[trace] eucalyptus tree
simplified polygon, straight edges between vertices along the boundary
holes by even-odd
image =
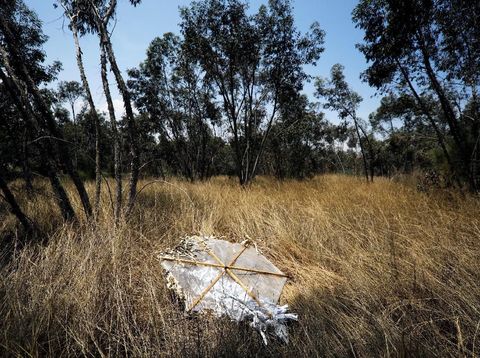
[[[66,193],[58,178],[58,168],[55,163],[58,156],[64,168],[72,180],[81,200],[85,212],[88,217],[92,212],[89,199],[82,181],[72,163],[69,149],[66,144],[56,122],[47,99],[39,88],[40,83],[50,80],[53,72],[41,64],[45,61],[45,55],[41,48],[46,39],[42,33],[39,19],[20,0],[10,1],[2,0],[0,8],[0,77],[8,90],[10,96],[16,104],[19,111],[34,133],[40,137],[35,140],[41,143],[40,147],[45,166],[63,216],[67,220],[76,217]]]
[[[58,85],[58,90],[57,90],[59,102],[67,102],[70,106],[72,117],[73,124],[76,120],[75,106],[78,100],[83,97],[85,93],[83,88],[81,84],[76,81],[61,81]]]
[[[472,117],[464,113],[465,103],[472,101],[478,104],[479,68],[480,61],[478,19],[480,15],[480,7],[477,1],[449,0],[411,0],[402,2],[390,0],[361,0],[353,12],[353,21],[365,32],[364,40],[358,47],[369,63],[368,69],[364,72],[363,77],[371,85],[385,92],[391,91],[408,90],[429,120],[445,155],[454,158],[449,162],[455,173],[468,181],[471,188],[475,189],[475,173],[472,166],[472,158],[476,156],[478,149],[475,145],[480,135],[478,123],[478,112]],[[428,109],[422,98],[426,94],[434,95],[438,103],[442,115],[436,118]],[[448,128],[448,137],[444,137],[438,128],[444,121]]]
[[[37,116],[32,105],[28,100],[28,94],[23,87],[20,81],[16,76],[2,48],[0,48],[0,58],[2,62],[0,69],[0,78],[5,86],[9,95],[15,103],[19,113],[26,123],[24,128],[28,131],[31,131],[33,135],[39,136],[35,143],[38,147],[42,159],[42,163],[49,179],[54,193],[56,201],[60,209],[63,218],[67,221],[71,220],[75,218],[75,213],[65,190],[58,177],[58,167],[56,161],[57,154],[48,132],[40,126],[40,121]],[[4,122],[11,121],[13,118],[5,118]],[[38,139],[45,139],[43,142]],[[7,171],[4,167],[3,172]]]
[[[329,149],[335,140],[331,134],[332,126],[326,119],[324,113],[319,112],[316,104],[309,102],[307,96],[303,95],[282,109],[278,121],[273,125],[266,145],[265,156],[261,169],[263,173],[274,174],[278,179],[293,178],[303,179],[322,171],[323,163],[329,160],[332,153]]]
[[[127,216],[133,208],[137,194],[137,185],[140,167],[140,157],[137,134],[137,128],[132,106],[131,95],[117,63],[111,40],[111,35],[109,31],[109,24],[114,19],[118,4],[116,0],[78,0],[85,4],[84,16],[91,25],[90,29],[99,35],[100,43],[100,48],[103,53],[102,59],[107,58],[116,81],[118,89],[122,97],[124,104],[130,153],[130,178],[128,192],[128,201],[126,209]],[[139,4],[142,0],[129,0],[130,3],[135,6]],[[106,87],[105,78],[102,76],[104,87]],[[103,74],[105,65],[103,61],[102,69]],[[109,101],[109,109],[113,102]],[[119,138],[118,136],[116,142],[118,144]]]
[[[136,191],[139,172],[139,150],[137,140],[137,131],[129,92],[117,63],[110,37],[109,24],[114,19],[117,7],[117,0],[56,0],[63,8],[65,13],[69,19],[77,50],[77,61],[79,65],[80,72],[84,73],[78,36],[88,32],[97,34],[99,39],[101,70],[101,76],[114,138],[114,166],[116,182],[116,193],[115,216],[118,220],[121,211],[122,201],[121,162],[121,136],[118,129],[111,94],[108,83],[107,60],[115,77],[118,88],[122,96],[126,113],[130,153],[130,164],[131,174],[129,186],[129,195],[127,213],[131,211],[136,197]],[[140,4],[140,0],[129,0],[132,5]],[[99,194],[99,184],[100,180],[97,180],[97,188]],[[83,74],[84,84],[87,79]]]
[[[353,122],[359,145],[362,157],[364,168],[364,173],[367,181],[369,181],[369,172],[370,174],[370,180],[373,181],[374,171],[373,161],[374,162],[372,146],[368,135],[362,126],[361,121],[357,114],[358,107],[363,100],[361,96],[350,88],[343,73],[344,67],[339,64],[335,64],[331,70],[331,75],[330,79],[317,78],[315,82],[316,96],[325,100],[323,105],[325,109],[330,109],[338,112],[339,117],[344,120],[350,118]]]
[[[214,128],[218,121],[219,110],[214,102],[213,91],[210,84],[204,79],[204,73],[186,49],[181,39],[172,33],[167,33],[161,38],[155,38],[151,43],[147,51],[147,58],[140,64],[139,68],[129,70],[130,79],[128,83],[137,108],[142,113],[148,115],[153,130],[171,143],[173,155],[180,167],[180,173],[191,180],[204,179],[209,176],[211,158],[215,155],[212,137]]]
[[[76,59],[83,87],[82,90],[83,90],[89,106],[91,114],[94,120],[95,126],[95,135],[96,139],[95,146],[95,174],[96,178],[94,210],[96,217],[98,214],[100,202],[101,185],[102,177],[101,173],[100,132],[100,120],[98,115],[84,67],[83,56],[79,39],[79,35],[84,34],[88,28],[88,18],[84,15],[86,8],[82,1],[72,0],[57,0],[56,7],[58,3],[64,9],[64,14],[69,21],[69,27],[72,32],[76,51]]]
[[[75,106],[77,102],[80,98],[84,96],[84,91],[82,85],[76,81],[61,81],[58,85],[57,96],[60,103],[66,102],[70,107],[73,125],[74,132],[73,141],[74,162],[74,166],[77,167],[78,161],[77,155],[78,149],[77,127],[76,125],[77,123],[75,110]]]
[[[28,143],[33,139],[32,134],[28,127],[27,123],[18,110],[17,105],[12,99],[4,82],[0,86],[0,165],[3,169],[4,177],[8,177],[9,168],[21,168],[25,191],[30,199],[33,195],[32,173],[31,168],[36,155],[36,150]]]
[[[382,97],[379,107],[368,116],[373,130],[379,134],[379,139],[376,143],[379,150],[376,159],[376,166],[383,175],[391,175],[395,173],[410,173],[415,169],[425,170],[432,169],[445,173],[450,177],[453,173],[449,172],[450,165],[449,158],[445,156],[439,147],[435,131],[430,124],[430,120],[419,106],[415,97],[407,93],[392,94]],[[436,100],[430,96],[422,96],[422,102],[431,114],[440,112]],[[444,137],[447,130],[444,125],[437,128]]]
[[[27,140],[26,125],[22,119],[20,114],[11,99],[8,93],[4,82],[0,86],[0,192],[0,198],[6,201],[11,211],[17,218],[20,223],[24,228],[26,232],[32,232],[33,228],[32,224],[23,211],[17,201],[14,194],[10,189],[8,185],[8,180],[16,178],[15,168],[22,164],[23,171],[27,192],[31,192],[32,188],[30,173],[25,169],[29,169],[25,151],[27,149],[25,143]],[[23,162],[19,163],[20,157]],[[22,137],[22,141],[18,140]],[[22,153],[21,157],[19,153]]]
[[[247,184],[255,177],[271,128],[278,118],[280,109],[299,94],[307,77],[302,66],[309,64],[315,64],[323,50],[324,33],[317,24],[313,24],[310,33],[302,35],[295,27],[290,0],[270,0],[267,6],[262,5],[257,13],[249,16],[246,2],[239,0],[206,0],[193,2],[190,6],[181,9],[181,27],[186,47],[197,60],[205,73],[205,77],[214,86],[223,108],[222,122],[232,135],[232,144],[235,155],[236,171],[240,184]]]
[[[104,47],[100,45],[101,49],[100,51],[101,75],[102,83],[107,104],[107,107],[110,120],[113,140],[113,151],[114,155],[113,157],[114,163],[115,191],[115,197],[114,216],[117,224],[120,218],[122,209],[122,199],[123,195],[122,180],[121,150],[121,135],[117,125],[117,121],[108,78],[106,53]]]

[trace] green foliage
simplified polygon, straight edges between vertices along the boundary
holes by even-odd
[[[192,57],[196,59],[205,73],[205,78],[215,90],[222,103],[222,124],[230,133],[237,175],[241,184],[247,183],[254,178],[263,155],[266,141],[281,110],[298,97],[304,82],[308,77],[302,67],[307,64],[315,64],[321,54],[324,35],[317,24],[313,24],[311,34],[302,35],[295,27],[290,1],[270,0],[267,6],[261,6],[257,14],[249,15],[247,11],[247,4],[241,1],[206,0],[192,3],[190,7],[181,9],[181,26],[186,48]]]
[[[66,102],[70,105],[72,112],[72,119],[75,123],[76,118],[75,117],[75,105],[78,99],[84,96],[84,90],[82,86],[79,82],[75,81],[61,81],[58,85],[58,91],[57,96],[60,103]]]
[[[478,108],[478,89],[480,82],[478,67],[480,62],[479,39],[479,31],[476,25],[480,14],[480,7],[477,1],[447,0],[412,0],[399,2],[391,0],[361,0],[353,12],[353,20],[365,33],[364,40],[358,47],[369,63],[369,67],[363,74],[363,78],[371,85],[386,93],[393,92],[401,97],[406,93],[413,97],[418,107],[428,119],[430,128],[434,131],[450,171],[458,179],[463,179],[468,182],[470,189],[475,190],[478,185],[477,180],[479,173],[477,164],[478,148],[476,144],[480,136],[478,110],[472,115],[467,114],[470,103],[473,108]]]
[[[349,117],[356,118],[356,112],[360,104],[363,100],[362,97],[351,89],[346,81],[343,73],[344,67],[339,64],[335,64],[331,70],[331,76],[329,80],[321,78],[317,78],[315,82],[316,94],[317,98],[325,98],[324,108],[333,110],[338,112],[340,118],[345,119]]]
[[[336,64],[332,67],[330,79],[317,78],[315,84],[316,90],[315,95],[319,98],[324,99],[323,107],[326,109],[331,109],[337,112],[340,118],[344,120],[348,118],[353,122],[354,128],[357,136],[355,141],[354,137],[350,142],[355,148],[357,139],[364,165],[364,171],[367,181],[369,180],[368,174],[370,171],[370,180],[373,181],[375,157],[373,148],[369,137],[360,118],[358,118],[356,113],[359,106],[362,101],[362,97],[350,88],[343,73],[344,68],[341,64]],[[365,141],[368,146],[368,150],[364,143]]]
[[[169,142],[170,146],[161,151],[160,155],[174,168],[176,172],[192,180],[199,178],[204,179],[212,175],[211,168],[213,159],[218,148],[213,137],[214,130],[219,123],[219,109],[214,101],[213,91],[196,62],[189,54],[180,38],[168,32],[161,38],[154,39],[147,50],[147,58],[138,68],[129,71],[130,80],[128,81],[136,106],[145,120],[145,124],[148,128],[147,133],[159,136],[161,143]]]
[[[32,169],[44,174],[44,170],[38,150],[41,141],[36,141],[37,137],[44,136],[45,132],[35,133],[33,129],[19,109],[18,100],[13,96],[12,87],[5,82],[6,77],[2,77],[0,88],[0,171],[4,177],[15,178],[23,175],[26,180],[30,180],[29,176]],[[15,46],[17,55],[4,48],[7,57],[0,57],[0,69],[3,75],[7,76],[6,69],[7,62],[12,68],[21,65],[27,65],[31,77],[36,85],[47,84],[54,80],[61,69],[61,65],[58,61],[50,65],[45,63],[46,57],[42,47],[47,40],[41,29],[41,23],[36,14],[32,11],[20,0],[13,1],[1,1],[0,16],[10,27],[15,36]],[[0,43],[2,47],[7,44],[6,32],[0,27]],[[52,100],[50,91],[44,89],[43,93],[48,103]]]

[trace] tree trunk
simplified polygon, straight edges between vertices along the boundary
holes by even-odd
[[[430,61],[430,57],[422,39],[420,39],[419,42],[424,66],[432,88],[437,95],[443,112],[448,124],[451,134],[460,153],[462,163],[463,171],[467,178],[471,190],[475,190],[475,183],[470,166],[470,154],[468,149],[468,143],[462,129],[459,126],[458,121],[453,108],[442,86],[439,82],[433,69]]]
[[[89,217],[92,215],[92,210],[89,198],[82,181],[78,173],[72,164],[69,149],[65,144],[63,136],[58,129],[55,119],[43,99],[38,89],[28,74],[24,72],[25,77],[27,81],[27,87],[32,95],[34,100],[46,121],[46,126],[55,139],[56,144],[60,159],[65,168],[66,171],[72,180],[81,200],[86,216]]]
[[[254,179],[256,175],[258,165],[263,155],[264,150],[265,148],[266,140],[270,132],[277,110],[277,100],[275,96],[275,99],[271,115],[266,129],[261,141],[259,150],[255,158],[255,160],[253,166],[249,175],[248,180],[250,181]],[[247,173],[248,175],[248,170]]]
[[[423,61],[427,75],[430,81],[432,89],[435,91],[439,100],[441,107],[446,119],[450,129],[453,138],[456,144],[461,151],[465,151],[464,145],[465,145],[463,136],[460,132],[455,114],[453,109],[442,87],[438,81],[431,65],[429,56],[424,46],[421,44],[421,49]]]
[[[240,143],[238,134],[238,130],[236,114],[235,108],[232,105],[230,110],[231,114],[231,120],[233,124],[233,130],[234,140],[233,142],[236,161],[237,177],[238,175],[240,185],[244,185],[247,184],[245,174],[243,168],[242,161],[243,163],[240,147]]]
[[[369,139],[367,134],[361,125],[358,125],[358,127],[364,136],[367,142],[368,150],[369,154],[368,156],[369,158],[368,163],[369,161],[370,181],[373,182],[374,178],[374,163],[373,165],[374,160],[373,149],[370,139]]]
[[[77,129],[76,116],[74,106],[74,102],[70,102],[71,108],[72,117],[73,129],[74,129],[73,134],[74,138],[73,139],[74,148],[73,153],[74,155],[73,160],[73,164],[76,169],[78,166],[78,142]]]
[[[100,43],[101,51],[101,74],[103,87],[107,103],[112,130],[114,143],[114,173],[116,184],[116,191],[114,211],[115,222],[118,223],[121,215],[122,201],[122,185],[121,162],[121,147],[119,131],[118,131],[113,103],[109,87],[107,72],[107,60],[104,47]]]
[[[67,194],[57,175],[57,170],[55,164],[55,154],[50,139],[45,139],[45,147],[39,143],[37,144],[40,150],[40,153],[43,160],[43,164],[46,169],[55,197],[58,206],[59,206],[62,216],[65,221],[69,221],[75,219],[76,216]],[[19,111],[22,115],[24,119],[28,121],[30,127],[35,129],[37,133],[41,134],[41,130],[28,101],[28,94],[23,92],[18,80],[14,75],[8,61],[4,56],[3,48],[0,47],[0,51],[4,60],[3,64],[12,77],[8,78],[0,67],[0,77],[10,93]]]
[[[27,126],[25,122],[25,126],[23,134],[22,143],[22,171],[23,177],[25,184],[25,189],[29,198],[32,198],[33,194],[32,174],[30,168],[28,161],[29,157],[28,152],[28,135]]]
[[[358,139],[359,139],[359,144],[361,151],[364,167],[364,171],[367,183],[369,180],[369,178],[367,161],[364,149],[363,141],[362,141],[358,123],[356,117],[353,117],[355,127]]]
[[[4,18],[0,17],[0,27],[3,31],[4,36],[4,40],[8,47],[10,54],[16,59],[15,64],[15,68],[18,72],[19,76],[25,83],[29,94],[31,95],[36,106],[41,113],[43,118],[35,117],[41,120],[41,122],[46,121],[46,126],[52,136],[56,138],[56,144],[60,158],[75,186],[81,200],[87,218],[92,215],[92,211],[88,195],[82,181],[79,176],[77,171],[73,167],[69,151],[66,145],[62,135],[58,129],[55,119],[49,107],[45,102],[37,86],[31,77],[22,58],[19,54],[17,48],[15,38],[10,29],[9,25]],[[8,59],[8,53],[0,45],[3,58]]]
[[[53,164],[47,157],[47,160],[44,164],[46,168],[48,177],[54,193],[56,201],[60,209],[62,216],[65,221],[71,221],[76,219],[75,213],[68,197],[68,195],[60,181],[60,180],[57,174],[57,169],[51,164]],[[43,157],[46,157],[44,154]]]
[[[438,142],[441,147],[448,164],[449,169],[455,180],[460,189],[461,186],[456,170],[446,146],[443,136],[434,119],[431,115],[430,112],[422,99],[414,87],[409,77],[407,72],[398,60],[396,60],[397,65],[401,71],[402,74],[408,86],[419,106],[422,111],[429,121],[436,134]]]
[[[131,173],[129,185],[129,194],[126,212],[127,217],[131,213],[136,199],[137,189],[137,184],[139,176],[139,149],[137,139],[137,130],[132,107],[131,102],[130,94],[117,63],[108,32],[103,22],[97,16],[95,20],[98,32],[101,37],[102,46],[105,50],[117,83],[117,86],[122,96],[126,113],[131,162]]]
[[[34,228],[30,220],[23,212],[17,202],[13,194],[10,190],[7,184],[4,179],[0,175],[0,188],[4,194],[4,198],[9,205],[11,211],[17,218],[21,224],[24,228],[26,232],[33,234]]]
[[[88,81],[83,64],[82,52],[79,41],[78,32],[75,21],[70,21],[73,36],[76,50],[76,59],[82,82],[90,109],[90,112],[94,120],[95,132],[95,187],[94,214],[97,219],[98,216],[100,203],[101,185],[102,176],[101,173],[101,158],[100,137],[101,133],[100,122]],[[72,111],[74,110],[72,105]]]

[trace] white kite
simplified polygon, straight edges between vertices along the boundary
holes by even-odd
[[[211,312],[218,316],[226,315],[236,321],[248,320],[252,326],[258,330],[267,345],[267,335],[275,335],[287,344],[288,336],[286,322],[298,319],[296,314],[286,313],[288,306],[279,306],[278,301],[288,277],[262,255],[258,251],[248,240],[241,244],[224,241],[209,237],[192,236],[184,239],[175,249],[160,255],[162,267],[166,270],[169,288],[174,289],[177,295],[184,301],[186,312]]]

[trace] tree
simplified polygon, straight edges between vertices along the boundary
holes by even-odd
[[[270,0],[267,6],[261,6],[257,14],[247,15],[247,4],[239,0],[207,0],[192,3],[190,7],[181,9],[181,26],[187,49],[199,63],[205,72],[205,76],[215,88],[221,100],[223,109],[223,122],[232,136],[232,145],[235,155],[236,171],[240,184],[247,184],[254,178],[264,151],[266,142],[273,125],[278,118],[279,110],[293,98],[297,97],[302,88],[304,80],[308,78],[303,69],[305,64],[314,64],[321,54],[324,34],[317,24],[312,25],[312,32],[302,36],[295,27],[289,0]]]
[[[114,74],[118,88],[122,96],[126,113],[130,153],[130,165],[131,171],[128,202],[126,210],[127,214],[131,212],[135,201],[139,171],[139,159],[140,155],[137,140],[137,131],[129,92],[117,63],[112,44],[110,40],[109,24],[115,16],[117,5],[117,0],[57,0],[64,9],[65,13],[69,19],[77,50],[77,60],[84,84],[87,83],[81,59],[81,52],[77,35],[82,35],[88,32],[95,33],[99,36],[102,81],[107,102],[114,139],[116,191],[115,217],[117,222],[120,216],[122,200],[120,138],[120,134],[117,129],[116,119],[114,114],[113,103],[108,85],[107,68],[107,58]],[[100,194],[100,155],[97,155],[97,193]],[[130,0],[131,4],[135,6],[141,2],[140,0]],[[101,129],[98,120],[96,129]],[[101,145],[97,143],[97,149]],[[99,194],[96,201],[98,204]],[[93,99],[91,105],[93,109]],[[100,138],[100,133],[96,136]]]
[[[472,121],[463,115],[462,98],[475,98],[479,83],[478,71],[474,70],[480,61],[478,46],[478,26],[474,26],[480,13],[479,4],[474,1],[450,0],[411,0],[402,2],[387,0],[362,0],[353,11],[353,21],[365,32],[364,41],[358,46],[370,64],[363,77],[370,84],[385,92],[389,90],[394,91],[408,89],[429,121],[436,134],[439,143],[446,157],[452,157],[459,160],[450,160],[450,165],[454,173],[468,182],[471,189],[475,189],[475,174],[472,169],[473,144],[479,136],[477,118]],[[422,99],[425,93],[433,94],[438,102],[443,117],[436,119],[429,111]],[[449,138],[444,138],[438,128],[441,120],[447,124]],[[446,142],[451,139],[454,145],[449,153]]]
[[[325,163],[330,162],[330,156],[335,155],[330,149],[334,139],[331,133],[333,127],[326,119],[323,113],[317,111],[316,105],[309,102],[307,97],[303,95],[282,109],[279,119],[272,127],[271,133],[266,144],[264,164],[260,169],[265,173],[275,175],[278,179],[293,178],[302,179],[310,177],[317,173],[327,170]]]
[[[115,195],[115,199],[114,216],[117,224],[121,216],[123,191],[122,186],[122,176],[121,153],[121,135],[118,128],[114,107],[109,85],[107,70],[107,59],[104,47],[100,43],[101,51],[101,56],[100,60],[101,66],[101,73],[102,83],[107,103],[107,106],[110,120],[113,139],[114,163],[114,175],[116,184]]]
[[[75,1],[63,0],[57,0],[64,10],[64,14],[69,20],[69,26],[72,32],[76,50],[76,59],[83,87],[73,82],[66,83],[64,92],[70,93],[70,98],[80,89],[85,96],[89,105],[91,114],[94,118],[96,143],[95,166],[96,180],[95,193],[94,212],[96,217],[98,216],[100,201],[102,174],[101,174],[100,129],[100,121],[93,98],[85,71],[83,61],[83,55],[79,40],[79,28],[84,29],[86,28],[82,22],[81,12],[82,4]],[[71,104],[74,124],[75,120],[74,104]],[[62,96],[62,91],[60,91],[60,96]]]
[[[75,124],[76,120],[75,109],[75,105],[78,100],[84,96],[84,90],[81,84],[76,81],[61,81],[58,85],[58,97],[61,102],[66,102],[70,105],[73,123]]]
[[[148,115],[153,131],[167,140],[173,145],[172,152],[180,166],[180,173],[191,180],[200,179],[205,179],[210,175],[211,159],[215,154],[215,148],[212,136],[214,128],[219,122],[219,110],[214,102],[213,91],[209,83],[205,80],[204,75],[196,62],[186,50],[184,44],[178,36],[168,33],[161,38],[154,39],[147,50],[147,59],[141,63],[138,69],[129,70],[130,79],[128,83],[137,107],[140,113]]]
[[[51,78],[53,71],[42,66],[45,57],[40,46],[45,42],[45,38],[41,32],[39,20],[21,1],[3,2],[0,8],[0,35],[1,39],[0,52],[0,77],[7,88],[8,92],[22,116],[36,132],[44,142],[40,147],[45,166],[63,216],[67,220],[74,218],[75,214],[65,191],[58,178],[55,160],[57,155],[74,183],[81,200],[87,217],[91,214],[91,208],[88,196],[77,172],[73,167],[69,151],[62,137],[46,97],[38,88],[38,84]]]
[[[369,117],[372,127],[383,139],[380,149],[378,166],[384,174],[389,175],[393,172],[409,173],[414,169],[434,169],[445,174],[455,181],[455,177],[451,170],[451,158],[444,154],[443,148],[438,151],[438,137],[436,129],[441,138],[445,138],[448,131],[445,125],[432,128],[430,119],[434,119],[436,123],[443,123],[438,116],[441,112],[435,99],[431,96],[421,96],[422,109],[415,97],[407,93],[401,93],[387,95],[381,99],[380,106]],[[425,108],[429,115],[425,115]]]
[[[66,102],[70,105],[73,124],[75,134],[73,143],[74,159],[74,166],[77,167],[77,159],[78,143],[76,133],[76,120],[75,105],[79,98],[80,98],[84,95],[84,91],[82,87],[79,82],[73,81],[61,81],[58,86],[57,94],[59,102],[62,103]]]
[[[27,192],[32,189],[32,185],[30,176],[28,163],[25,163],[27,153],[22,153],[21,159],[22,163],[19,163],[19,153],[26,151],[26,124],[21,118],[15,105],[11,100],[5,87],[5,83],[0,84],[0,189],[3,193],[0,197],[8,203],[10,210],[17,218],[23,227],[26,233],[33,233],[33,226],[31,222],[23,212],[14,195],[8,186],[8,179],[14,179],[16,175],[15,170],[19,165],[23,167],[24,176]],[[28,167],[28,174],[25,173],[25,167]],[[17,139],[22,138],[21,142]]]
[[[112,71],[114,74],[118,89],[122,96],[126,114],[128,135],[130,151],[130,172],[129,193],[126,211],[127,216],[132,211],[137,195],[137,184],[139,176],[140,165],[139,160],[140,156],[137,138],[137,128],[135,122],[130,93],[118,66],[108,30],[109,23],[114,18],[117,6],[117,0],[112,0],[108,1],[102,0],[82,0],[85,5],[84,17],[89,24],[91,29],[99,35],[101,51],[105,53],[102,58],[108,58]],[[130,3],[135,6],[141,2],[141,0],[130,0]],[[118,145],[118,136],[115,144]],[[109,107],[113,101],[110,100]],[[119,188],[117,179],[117,189]],[[105,80],[103,80],[104,84],[105,89]],[[117,195],[117,202],[119,200]]]
[[[12,100],[5,83],[0,84],[0,167],[1,165],[5,174],[14,170],[14,168],[21,168],[21,172],[24,182],[24,186],[28,196],[32,198],[33,194],[32,174],[31,172],[32,160],[36,153],[28,142],[32,140],[28,124],[18,111],[16,103]],[[7,168],[13,169],[9,170]]]
[[[365,177],[368,182],[370,173],[370,180],[373,181],[374,172],[373,161],[373,152],[370,140],[365,130],[362,126],[360,119],[357,115],[357,110],[363,99],[360,95],[351,89],[345,79],[343,72],[344,66],[337,64],[331,68],[331,78],[327,80],[318,77],[315,83],[316,90],[315,94],[317,97],[325,99],[324,108],[333,110],[338,112],[340,118],[344,120],[350,118],[353,122],[359,145],[363,161]],[[366,147],[364,142],[366,142],[368,147],[368,156]]]

